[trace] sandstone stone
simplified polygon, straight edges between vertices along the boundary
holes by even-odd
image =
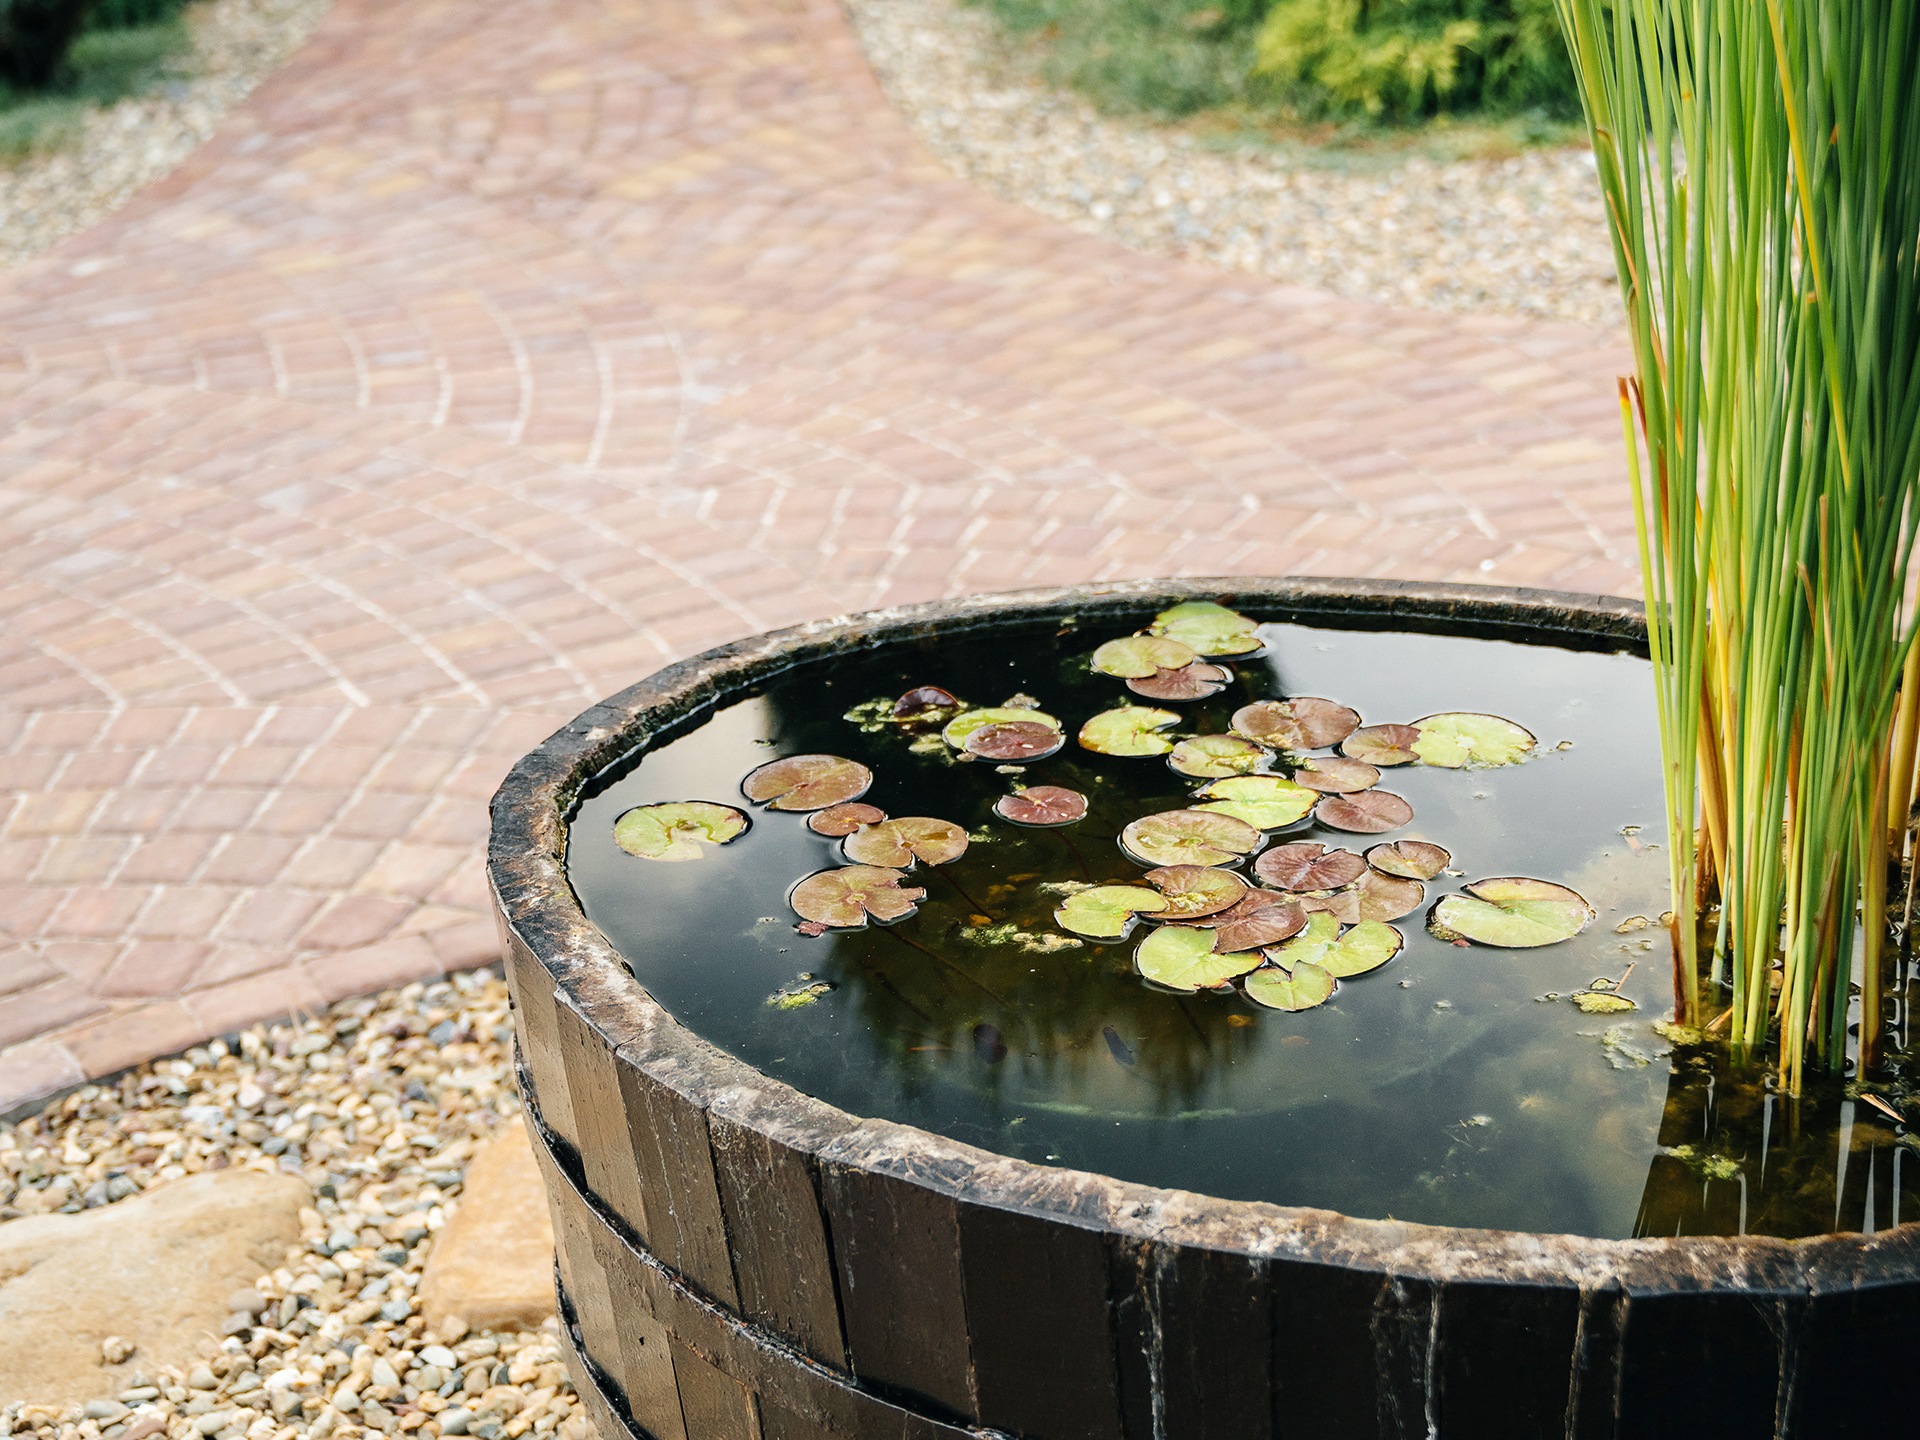
[[[418,1292],[418,1302],[430,1329],[445,1334],[455,1317],[474,1329],[509,1330],[534,1327],[554,1312],[554,1243],[547,1200],[526,1129],[516,1121],[476,1151],[469,1165],[459,1205],[435,1239]]]
[[[82,1403],[123,1390],[133,1365],[148,1373],[160,1366],[185,1363],[208,1349],[229,1311],[226,1297],[283,1263],[287,1249],[300,1239],[299,1211],[312,1200],[306,1185],[294,1176],[230,1169],[187,1177],[113,1205],[79,1214],[32,1216],[0,1224],[0,1396],[46,1404]],[[122,1354],[122,1364],[105,1364],[107,1354]]]

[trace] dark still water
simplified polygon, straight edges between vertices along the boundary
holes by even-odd
[[[1219,1196],[1426,1222],[1610,1236],[1877,1229],[1920,1215],[1916,1164],[1890,1123],[1831,1086],[1790,1108],[1705,1046],[1675,1052],[1653,1025],[1669,1013],[1670,953],[1656,918],[1667,906],[1658,748],[1649,667],[1637,657],[1468,638],[1268,624],[1261,655],[1227,660],[1232,682],[1214,698],[1177,705],[1180,735],[1218,734],[1249,700],[1322,695],[1356,708],[1369,726],[1450,711],[1492,712],[1529,729],[1540,743],[1526,762],[1497,769],[1393,768],[1380,783],[1413,804],[1413,821],[1385,835],[1339,834],[1307,821],[1265,838],[1266,847],[1306,838],[1357,850],[1408,837],[1444,844],[1454,859],[1397,927],[1406,947],[1380,970],[1341,982],[1330,1002],[1297,1013],[1262,1008],[1236,990],[1175,994],[1142,980],[1133,957],[1149,925],[1110,943],[1069,935],[1052,914],[1075,883],[1137,883],[1145,871],[1115,840],[1129,820],[1191,804],[1196,785],[1159,758],[1091,754],[1072,739],[1089,715],[1138,699],[1085,662],[1118,628],[994,630],[881,649],[792,670],[710,713],[599,787],[573,817],[568,866],[583,905],[654,997],[689,1027],[758,1069],[855,1114],[883,1116],[1009,1155]],[[786,895],[803,876],[844,864],[838,842],[741,795],[742,776],[774,757],[811,753],[842,755],[871,767],[876,780],[862,800],[894,816],[939,816],[971,832],[967,853],[938,869],[916,865],[905,882],[927,891],[917,913],[890,926],[802,935]],[[920,731],[844,719],[853,705],[936,685],[979,707],[1024,694],[1066,725],[1065,748],[1012,774],[987,761],[960,763]],[[1598,914],[1578,937],[1539,949],[1499,949],[1437,940],[1423,924],[1434,901],[1479,878],[1529,876],[1573,887]],[[752,818],[747,833],[687,864],[642,860],[613,843],[614,820],[634,806],[696,800],[732,805]],[[1020,829],[992,812],[1014,784],[1067,786],[1091,798],[1087,817],[1064,829]],[[1629,967],[1630,1014],[1584,1014],[1568,996]],[[769,999],[821,981],[831,988],[790,1009]]]

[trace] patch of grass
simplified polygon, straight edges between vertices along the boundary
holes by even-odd
[[[17,160],[31,154],[44,153],[70,141],[78,133],[88,111],[145,92],[179,73],[176,60],[190,48],[190,36],[176,17],[137,27],[88,31],[73,42],[61,79],[55,87],[42,91],[23,91],[0,86],[0,160]]]

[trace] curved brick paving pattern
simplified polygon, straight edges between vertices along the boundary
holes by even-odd
[[[340,0],[317,39],[178,174],[114,219],[0,284],[0,940],[0,1107],[261,1017],[491,955],[478,863],[486,796],[513,756],[582,705],[670,658],[763,627],[858,607],[1031,582],[1230,570],[1463,577],[1618,591],[1634,584],[1609,378],[1624,360],[1614,337],[1520,321],[1392,312],[1123,252],[977,194],[929,161],[886,105],[835,8],[789,0]]]

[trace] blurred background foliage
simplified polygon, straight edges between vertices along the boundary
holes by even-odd
[[[180,16],[188,0],[0,0],[0,159],[49,148],[77,128],[88,108],[109,105],[165,82],[173,73],[172,62],[190,46]]]

